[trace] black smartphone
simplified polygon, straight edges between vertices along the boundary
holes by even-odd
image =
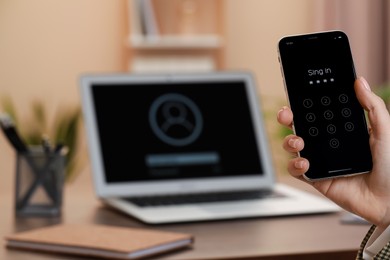
[[[308,159],[310,164],[309,170],[304,175],[306,179],[313,181],[322,179],[366,173],[372,169],[372,159],[369,144],[369,135],[364,111],[357,99],[354,89],[354,82],[356,77],[352,55],[347,35],[340,31],[329,31],[310,34],[289,36],[282,38],[278,45],[279,59],[286,92],[290,106],[294,114],[293,123],[294,133],[304,139],[305,147],[298,155]]]

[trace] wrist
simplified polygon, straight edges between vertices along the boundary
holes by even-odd
[[[390,225],[390,218],[389,211],[387,211],[380,221],[376,224],[374,223],[377,227],[378,231],[383,231],[389,227]]]
[[[383,233],[383,231],[387,229],[388,225],[384,225],[382,226],[376,226],[376,231],[378,234],[379,235]]]

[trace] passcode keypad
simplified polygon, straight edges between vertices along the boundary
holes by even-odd
[[[349,98],[347,94],[342,94],[333,97],[327,96],[322,96],[318,98],[304,98],[302,105],[306,114],[305,116],[306,120],[309,125],[307,129],[308,133],[312,138],[316,138],[320,135],[327,137],[329,147],[333,149],[337,149],[341,146],[341,141],[338,137],[354,131],[355,127],[353,123],[348,120],[352,115],[352,111],[348,106]],[[331,107],[331,103],[335,103]]]

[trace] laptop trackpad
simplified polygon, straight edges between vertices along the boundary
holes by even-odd
[[[249,216],[254,215],[258,215],[260,212],[260,215],[268,215],[267,212],[271,213],[275,213],[280,211],[280,214],[286,210],[290,209],[296,204],[291,205],[291,200],[287,199],[281,200],[274,199],[274,201],[248,202],[232,203],[228,203],[221,205],[208,205],[200,206],[201,209],[209,213],[216,215],[229,215],[236,216],[245,215]]]
[[[203,210],[209,213],[216,214],[232,214],[236,215],[237,213],[241,215],[242,214],[251,214],[257,212],[266,212],[270,210],[274,210],[275,206],[270,204],[275,204],[275,200],[274,203],[254,202],[250,202],[230,203],[214,205],[203,205],[199,206],[201,210]]]

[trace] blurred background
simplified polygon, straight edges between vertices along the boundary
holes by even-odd
[[[128,73],[227,70],[250,70],[256,77],[259,96],[265,114],[275,166],[279,175],[285,174],[285,162],[287,157],[281,149],[281,129],[276,123],[276,114],[280,107],[286,104],[284,88],[277,57],[277,41],[286,35],[338,29],[345,31],[349,36],[358,76],[363,74],[374,89],[385,89],[389,80],[390,42],[390,3],[386,0],[297,0],[293,1],[273,0],[116,0],[73,0],[69,1],[47,0],[0,0],[0,98],[6,97],[11,100],[21,118],[29,117],[32,103],[38,101],[45,107],[49,120],[53,120],[62,106],[76,107],[80,105],[78,86],[79,76],[85,73],[120,72]],[[4,172],[0,172],[0,188],[8,188],[12,183],[15,161],[15,153],[0,134],[0,163]],[[78,143],[83,148],[86,144],[83,128]],[[88,162],[88,156],[79,156],[80,160]],[[81,153],[86,153],[86,149],[81,149]]]

